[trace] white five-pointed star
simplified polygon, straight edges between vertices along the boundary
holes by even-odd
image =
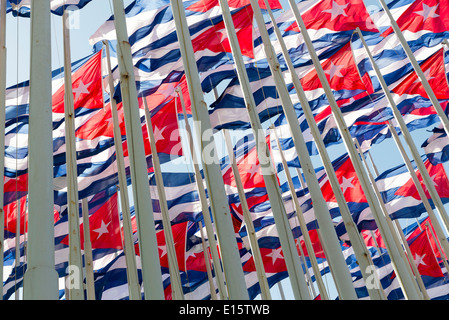
[[[163,132],[165,131],[166,127],[165,127],[160,130],[156,125],[154,128],[154,133],[155,143],[156,143],[160,140],[164,140]]]
[[[438,185],[435,180],[435,179],[437,175],[438,174],[434,174],[434,175],[430,177],[433,182],[433,184],[436,188]],[[424,183],[424,186],[425,190],[429,191],[428,190],[428,189],[426,185]]]
[[[343,77],[343,76],[340,71],[343,67],[344,66],[336,65],[332,62],[331,61],[331,66],[329,70],[325,70],[325,73],[329,75],[330,76],[330,80],[332,80],[335,76],[339,77]]]
[[[284,258],[281,253],[281,248],[277,248],[279,249],[273,249],[271,253],[270,253],[265,256],[272,258],[272,264],[274,265],[276,260],[279,258],[280,259],[284,259]]]
[[[427,264],[423,261],[425,256],[427,255],[425,254],[424,254],[421,256],[417,254],[415,254],[415,256],[414,260],[417,266],[419,266],[421,264],[425,265]]]
[[[259,172],[259,166],[255,164],[253,164],[249,169],[247,172],[248,173],[250,173],[250,175],[249,179],[252,179],[255,174]]]
[[[349,188],[354,188],[356,187],[352,184],[352,180],[356,177],[352,177],[348,179],[349,178],[343,177],[343,180],[341,186],[343,189],[343,193],[345,193],[345,191]]]
[[[340,15],[347,17],[347,15],[344,9],[349,5],[348,3],[344,5],[340,5],[333,1],[332,3],[332,7],[331,9],[323,10],[323,12],[330,13],[331,13],[331,21],[333,20]]]
[[[159,249],[163,251],[161,252],[160,257],[162,257],[167,254],[166,246],[158,246]]]
[[[76,94],[75,97],[74,101],[76,102],[81,94],[88,94],[90,93],[88,89],[88,87],[93,83],[91,82],[87,84],[84,84],[82,80],[81,80],[77,88],[73,88],[72,91],[72,92]]]
[[[423,21],[425,21],[429,18],[435,18],[440,16],[435,12],[437,9],[439,4],[436,5],[432,7],[428,6],[425,4],[423,4],[423,10],[413,12],[415,13],[422,16],[423,17]]]
[[[103,234],[108,233],[109,233],[108,229],[107,228],[111,222],[110,221],[107,225],[102,219],[100,228],[93,230],[93,231],[98,233],[98,235],[96,239],[99,239]]]

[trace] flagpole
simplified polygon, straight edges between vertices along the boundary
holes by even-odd
[[[409,299],[420,299],[421,295],[416,289],[414,280],[407,271],[406,262],[400,258],[400,250],[395,244],[394,236],[391,232],[386,221],[379,203],[376,198],[375,194],[369,183],[369,180],[356,150],[350,133],[341,111],[332,92],[332,90],[320,62],[297,6],[294,0],[289,0],[290,6],[292,8],[295,19],[300,29],[307,47],[318,76],[329,102],[331,110],[344,143],[349,155],[362,188],[375,220],[389,253],[392,258],[392,263],[404,291],[404,295]]]
[[[67,193],[67,204],[69,232],[69,265],[74,266],[82,271],[82,260],[80,244],[79,211],[77,171],[77,163],[75,135],[75,115],[72,85],[71,51],[69,23],[69,17],[66,10],[64,10],[62,19],[63,31],[64,59],[64,102],[65,124],[66,159]],[[84,289],[80,287],[68,288],[71,290],[70,297],[71,300],[84,300]],[[82,272],[78,272],[78,279],[75,280],[74,277],[70,277],[72,285],[76,282],[83,283],[83,276]]]
[[[277,25],[268,2],[264,0],[269,15],[276,35],[282,50],[283,55],[286,62],[294,84],[301,106],[315,142],[321,159],[338,204],[342,218],[350,240],[354,250],[354,253],[360,265],[361,272],[364,280],[371,276],[367,271],[371,264],[369,257],[370,255],[353,219],[331,161],[328,154],[308,101],[299,78],[296,72],[281,33]],[[374,300],[383,300],[384,296],[379,289],[374,288],[368,290],[370,298]],[[298,174],[302,181],[302,176]]]
[[[20,264],[20,227],[21,223],[20,218],[20,214],[21,198],[18,198],[16,202],[16,223],[15,250],[15,266],[16,274]],[[20,300],[19,296],[19,292],[18,288],[15,292],[15,300]],[[15,282],[15,286],[17,285]]]
[[[302,263],[306,269],[305,272],[306,278],[307,276],[307,284],[310,291],[311,296],[312,300],[317,296],[316,293],[310,274],[309,269],[307,266],[307,263],[306,263],[304,250],[303,250],[299,240],[298,238],[297,246],[300,252],[300,258],[302,262]]]
[[[394,220],[395,225],[397,232],[399,235],[404,248],[409,258],[409,262],[411,266],[413,273],[418,284],[420,290],[423,296],[424,300],[430,300],[429,294],[428,293],[418,269],[418,264],[417,266],[415,259],[414,261],[413,255],[401,227],[398,221]]]
[[[135,248],[134,246],[131,217],[128,190],[122,142],[122,137],[120,128],[116,101],[113,97],[114,82],[111,67],[110,52],[109,41],[104,41],[103,43],[106,49],[106,56],[108,77],[110,97],[110,105],[113,123],[113,132],[115,149],[117,164],[117,173],[119,182],[120,200],[122,213],[124,242],[124,249],[126,264],[129,294],[130,300],[142,300],[141,290],[138,277]]]
[[[313,203],[315,214],[322,233],[323,246],[326,247],[327,256],[329,263],[333,266],[331,269],[340,298],[344,300],[356,300],[357,296],[353,286],[351,276],[340,246],[327,205],[322,194],[314,169],[312,162],[305,143],[303,135],[298,124],[298,120],[289,94],[275,53],[270,41],[269,37],[261,11],[256,0],[251,0],[251,3],[264,46],[265,51],[267,58],[281,101],[284,113],[288,122],[292,136],[300,162],[304,172]]]
[[[157,151],[155,138],[152,124],[151,115],[147,105],[146,97],[142,97],[145,114],[147,128],[151,149],[153,167],[159,199],[159,203],[161,210],[162,223],[164,232],[170,278],[172,296],[174,300],[184,300],[184,296],[182,286],[174,242],[170,216],[166,198],[165,189],[159,157]]]
[[[265,271],[263,262],[253,221],[248,205],[241,178],[236,161],[229,132],[224,128],[223,133],[229,157],[229,159],[237,188],[244,219],[247,229],[248,237],[250,242],[250,246],[255,265],[257,275],[261,292],[261,296],[263,300],[271,300],[271,296],[267,278]]]
[[[354,137],[354,142],[370,179],[371,185],[372,185],[380,204],[384,212],[387,221],[393,234],[396,233],[399,238],[395,237],[397,240],[397,244],[399,248],[404,248],[409,258],[409,263],[411,270],[409,270],[410,274],[416,279],[419,289],[423,296],[424,300],[430,300],[421,277],[419,273],[416,264],[410,260],[410,256],[413,259],[410,249],[404,235],[401,227],[397,220],[394,220],[394,225],[386,208],[374,178],[369,168],[360,146],[357,139]],[[406,261],[407,257],[402,250],[400,252],[403,257],[404,261]],[[401,242],[398,241],[401,240]]]
[[[224,271],[227,283],[229,298],[233,300],[238,299],[247,300],[249,297],[245,281],[241,262],[233,227],[228,203],[218,159],[215,152],[209,152],[210,158],[205,159],[206,154],[210,151],[215,149],[215,143],[212,137],[202,134],[212,132],[210,120],[200,81],[192,44],[182,1],[176,0],[170,0],[177,33],[190,96],[193,117],[197,124],[196,128],[203,162],[203,169],[209,194],[211,206],[215,216],[215,224],[219,240],[222,257]]]
[[[398,25],[387,6],[384,0],[379,0],[379,1],[389,20],[394,32],[399,40],[417,75],[424,89],[436,111],[445,130],[449,137],[449,120],[438,100],[421,68],[409,46],[403,34]]]
[[[449,270],[449,266],[446,257],[447,257],[443,251],[436,236],[432,230],[432,228],[429,222],[426,222],[427,230],[430,232],[433,239],[437,247],[439,253],[441,257],[446,270]]]
[[[280,151],[281,159],[284,169],[284,170],[290,190],[290,192],[294,205],[297,217],[299,221],[301,231],[303,235],[306,247],[317,283],[319,290],[323,300],[329,300],[329,298],[323,281],[321,275],[320,271],[316,257],[307,227],[303,214],[289,170],[278,136],[275,129],[273,125],[270,128],[274,134],[276,142]],[[299,246],[302,250],[300,243]]]
[[[256,150],[260,165],[262,169],[262,174],[270,202],[282,249],[293,291],[296,299],[309,299],[309,295],[294,240],[289,222],[276,177],[272,171],[273,167],[265,139],[265,135],[261,125],[260,120],[246,70],[229,7],[226,1],[220,0],[219,2],[222,10],[223,19],[228,37],[235,65],[237,70],[237,74],[244,97],[256,145]],[[231,161],[233,168],[236,181],[240,178],[236,164]],[[229,139],[227,139],[229,157],[234,155]],[[244,192],[239,191],[239,196],[243,207],[243,202],[245,198]],[[245,221],[249,227],[247,219],[252,219],[247,211],[248,216]],[[256,240],[254,244],[254,249],[258,247]],[[264,172],[267,168],[270,171]],[[243,211],[245,216],[245,208]]]
[[[29,119],[29,209],[28,234],[27,270],[24,276],[24,300],[58,300],[58,275],[55,269],[54,218],[53,169],[52,107],[52,91],[51,48],[51,29],[50,2],[46,0],[34,0],[31,4],[31,45]]]
[[[95,300],[95,294],[94,273],[93,262],[92,247],[90,233],[89,213],[88,202],[87,198],[82,198],[82,210],[83,224],[84,246],[85,272],[86,274],[86,282],[87,300]]]
[[[120,73],[121,90],[130,163],[130,167],[139,243],[142,266],[143,282],[145,297],[146,300],[164,300],[164,295],[160,265],[151,199],[149,188],[146,159],[141,125],[139,111],[139,106],[133,66],[131,49],[128,39],[125,14],[123,0],[114,0],[113,4],[117,41],[118,62]]]
[[[217,279],[217,284],[220,296],[222,300],[227,300],[228,298],[227,290],[225,286],[226,281],[225,281],[223,272],[217,247],[217,243],[215,239],[215,234],[209,209],[209,205],[208,203],[202,176],[199,168],[199,164],[194,146],[194,143],[191,128],[188,119],[184,99],[180,87],[176,87],[176,91],[180,99],[183,115],[185,122],[185,128],[187,132],[188,140],[188,144],[190,148],[190,153],[191,154],[195,177],[202,209],[202,213],[211,252],[214,269]],[[212,213],[214,216],[213,207],[212,209]]]
[[[444,224],[447,232],[449,232],[449,218],[440,197],[426,168],[404,120],[399,110],[377,65],[359,29],[356,30],[360,38],[371,63],[387,99],[396,121],[399,126],[415,162],[421,174],[424,183],[432,199],[434,204],[437,209]],[[428,213],[435,225],[436,231],[440,240],[444,243],[445,251],[449,253],[449,244],[440,225],[437,220],[432,210],[428,210]],[[402,146],[395,130],[389,122],[388,126],[403,157],[405,162],[408,157],[403,150]],[[424,192],[420,193],[422,200],[427,209],[429,209],[426,205],[427,198]],[[418,183],[417,188],[419,193],[422,184],[417,180]]]
[[[5,111],[6,89],[6,81],[7,59],[6,36],[6,4],[7,0],[0,0],[0,64],[1,68],[0,77],[0,135],[2,138],[5,134]],[[3,196],[0,196],[0,227],[2,231],[4,228],[4,213],[3,209],[4,201]],[[4,181],[4,157],[0,157],[0,181]],[[3,287],[3,270],[4,264],[3,259],[0,259],[0,275],[2,282],[2,289]],[[0,248],[4,248],[4,233],[0,233]],[[0,150],[4,150],[5,142],[3,138],[0,141]],[[0,183],[0,195],[3,195],[4,191],[4,183]],[[1,301],[3,298],[3,294],[0,299]],[[4,252],[1,249],[0,252]]]
[[[203,222],[199,221],[199,227],[200,231],[202,248],[205,261],[206,270],[209,284],[211,296],[211,300],[217,300],[217,298],[215,286],[213,279],[211,265],[207,249],[202,223]],[[186,271],[187,273],[187,269],[186,267]]]
[[[299,168],[295,168],[296,170],[297,175],[300,183],[302,189],[303,187],[303,190],[306,186],[305,182],[302,176],[302,174]]]

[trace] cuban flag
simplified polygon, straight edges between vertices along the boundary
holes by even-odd
[[[381,174],[376,179],[376,183],[383,198],[387,209],[392,219],[418,217],[425,211],[425,209],[417,190],[404,164],[388,170]],[[422,156],[425,166],[434,182],[434,184],[441,199],[445,204],[449,199],[448,189],[449,191],[449,182],[442,164],[432,165],[429,160]],[[430,203],[433,207],[433,203],[427,190],[422,180],[421,175],[415,166],[415,170]]]
[[[441,124],[439,126],[432,129],[433,134],[427,139],[424,142],[421,146],[424,150],[430,162],[434,165],[445,162],[449,160],[449,140],[446,133]]]
[[[68,10],[81,9],[88,4],[92,0],[50,0],[50,4],[51,12],[57,15],[62,16],[64,10]],[[30,17],[31,13],[31,4],[32,0],[7,0],[7,12],[12,12],[16,16],[26,17]]]

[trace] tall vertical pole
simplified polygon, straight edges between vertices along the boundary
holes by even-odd
[[[55,269],[54,219],[53,168],[52,108],[52,89],[51,50],[51,29],[50,2],[46,0],[34,0],[31,4],[31,52],[30,75],[29,130],[29,210],[28,233],[28,247],[27,254],[28,266],[24,278],[24,300],[58,300],[58,275]]]
[[[379,0],[379,4],[380,3],[389,20],[394,32],[399,40],[417,75],[424,89],[436,111],[446,133],[449,135],[449,122],[448,118],[439,102],[428,81],[418,62],[417,61],[404,36],[398,25],[387,6],[384,0]]]
[[[407,271],[406,262],[399,258],[400,254],[399,249],[395,244],[394,236],[390,231],[379,203],[370,185],[367,175],[362,166],[362,164],[351,137],[349,130],[334,96],[331,88],[313,45],[312,41],[308,33],[297,6],[295,0],[289,0],[289,3],[302,34],[318,76],[329,102],[330,107],[345,146],[363,190],[377,225],[387,247],[388,252],[392,258],[392,263],[397,275],[405,296],[410,299],[421,299],[421,295],[416,289],[414,281]]]
[[[261,10],[256,0],[251,0],[251,3],[264,46],[265,53],[271,70],[287,121],[289,125],[293,141],[296,148],[299,159],[304,172],[313,203],[315,215],[321,230],[323,247],[326,247],[327,257],[330,265],[332,265],[331,270],[339,295],[342,300],[356,300],[357,296],[352,281],[350,273],[342,252],[340,245],[328,208],[321,191],[310,156],[308,152],[302,132],[298,124],[298,120],[288,91],[281,71],[279,62],[270,41]]]
[[[449,270],[449,265],[446,258],[447,256],[443,251],[437,238],[432,230],[431,224],[428,222],[426,222],[426,227],[427,227],[426,231],[430,232],[433,239],[437,247],[439,253],[441,257],[446,270]]]
[[[404,120],[400,112],[376,63],[359,29],[358,28],[357,32],[368,55],[368,56],[386,97],[395,119],[400,128],[406,142],[420,173],[424,183],[435,206],[439,213],[447,232],[449,232],[449,217],[438,193],[431,177],[425,166]],[[417,189],[432,221],[436,232],[446,252],[449,252],[449,243],[432,209],[431,209],[426,196],[419,180],[416,183]],[[405,152],[395,130],[390,123],[388,125],[391,133],[405,162],[407,162],[408,157]],[[411,173],[412,177],[416,174]]]
[[[120,72],[120,80],[129,154],[131,176],[138,234],[140,253],[142,263],[143,283],[144,287],[145,299],[150,300],[163,300],[164,297],[161,272],[157,244],[153,213],[148,179],[147,168],[142,131],[139,113],[139,107],[132,58],[131,48],[128,39],[123,0],[114,0],[113,5],[117,38],[118,63]]]
[[[67,188],[68,221],[69,229],[69,265],[77,268],[82,271],[82,261],[80,239],[79,216],[78,186],[77,175],[77,164],[75,134],[75,115],[72,85],[71,50],[70,40],[69,19],[67,10],[63,10],[63,33],[64,57],[64,99],[65,127]],[[79,272],[74,274],[70,279],[73,286],[69,288],[71,300],[84,300],[84,289],[80,286],[74,286],[75,281],[78,283],[83,283],[83,273]],[[73,278],[77,275],[77,279]]]
[[[281,155],[281,159],[288,184],[290,189],[290,193],[293,201],[296,213],[300,226],[301,231],[303,235],[307,251],[309,255],[310,260],[312,267],[320,293],[323,300],[329,300],[325,286],[321,276],[320,270],[318,264],[313,247],[307,227],[306,222],[303,215],[291,176],[280,142],[275,129],[273,125],[271,128],[273,133]],[[301,245],[298,246],[302,249]]]
[[[16,273],[20,265],[20,255],[21,257],[20,251],[21,235],[20,237],[21,221],[21,208],[20,210],[21,204],[21,198],[20,198],[16,200],[16,224],[15,245],[15,265]],[[19,290],[16,290],[15,295],[15,300],[20,300],[19,294]],[[24,229],[25,231],[25,226]]]
[[[114,85],[111,66],[109,42],[105,41],[107,67],[110,95],[110,104],[113,123],[113,131],[115,148],[117,163],[117,169],[119,184],[121,210],[122,210],[123,229],[124,239],[124,248],[127,271],[129,294],[130,300],[142,300],[141,291],[138,278],[136,259],[133,237],[129,199],[125,166],[121,135],[118,116],[117,105],[115,100],[112,96],[112,92]]]
[[[184,99],[181,91],[178,86],[176,90],[179,96],[185,123],[185,127],[188,139],[195,177],[202,209],[202,213],[207,236],[209,241],[209,245],[213,261],[215,274],[217,278],[217,284],[221,300],[227,300],[228,298],[223,271],[221,267],[220,258],[218,252],[217,243],[215,239],[215,234],[209,209],[209,206],[202,176],[199,167],[199,165],[195,149],[191,128],[188,119]]]
[[[172,229],[166,197],[160,162],[157,151],[153,128],[151,119],[151,115],[147,106],[146,97],[142,97],[147,127],[152,155],[152,159],[159,199],[159,203],[161,210],[162,221],[164,232],[166,248],[168,259],[170,279],[172,294],[174,300],[183,300],[184,298],[178,264],[173,237]]]
[[[354,253],[360,266],[361,273],[365,280],[370,276],[368,271],[371,266],[371,262],[370,255],[353,219],[336,174],[317,125],[313,116],[313,114],[299,78],[296,72],[281,33],[277,25],[268,2],[265,0],[268,13],[273,24],[274,30],[282,50],[283,55],[286,62],[294,84],[301,106],[310,129],[331,186],[338,204],[342,218],[350,240],[353,247]],[[382,300],[384,296],[379,287],[374,286],[368,289],[369,296],[373,300]],[[297,168],[299,178],[304,188],[302,176]]]
[[[192,114],[198,125],[195,127],[202,156],[203,168],[210,200],[215,216],[215,224],[220,245],[224,271],[227,283],[229,298],[233,300],[238,299],[247,300],[249,297],[246,286],[242,266],[232,223],[230,212],[218,159],[216,153],[207,154],[210,150],[215,151],[215,143],[212,136],[206,133],[212,133],[210,120],[206,104],[198,75],[198,70],[182,1],[176,0],[170,0],[184,66],[192,107]]]
[[[296,299],[309,299],[310,297],[307,290],[307,286],[304,278],[304,274],[301,268],[300,259],[295,245],[293,236],[280,190],[276,177],[274,173],[271,159],[260,120],[243,59],[229,7],[226,1],[220,0],[220,4],[223,14],[223,18],[234,59],[234,61],[249,116],[254,138],[256,142],[256,149],[259,161],[262,169],[262,173],[279,237],[293,291]],[[234,174],[237,181],[238,170]],[[233,152],[231,148],[232,156]],[[239,200],[244,201],[244,199]]]
[[[89,212],[88,203],[88,198],[83,198],[82,201],[82,210],[83,224],[84,246],[84,254],[85,266],[86,282],[87,300],[95,300],[95,293],[94,274],[93,261],[92,246],[90,234]]]
[[[231,166],[237,188],[243,215],[244,221],[247,227],[247,231],[251,250],[261,291],[261,296],[263,300],[270,300],[271,296],[262,258],[254,225],[247,201],[242,182],[232,147],[231,138],[228,130],[223,130],[224,137]]]
[[[6,4],[7,0],[0,0],[0,71],[0,138],[0,150],[4,150],[5,143],[3,138],[5,134],[5,111],[6,89],[6,72],[7,68],[6,61],[7,56],[6,51]],[[0,279],[3,285],[3,253],[4,235],[3,231],[0,235],[0,252],[2,256],[0,263]],[[0,227],[2,231],[4,228],[4,214],[3,207],[4,201],[3,196],[0,196]],[[0,159],[0,181],[4,181],[4,158],[3,155]],[[4,184],[0,182],[0,195],[3,195],[4,191]]]

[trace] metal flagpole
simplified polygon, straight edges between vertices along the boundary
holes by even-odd
[[[188,119],[184,99],[179,87],[175,88],[180,99],[188,138],[189,139],[188,143],[190,148],[190,153],[192,160],[199,196],[201,204],[203,217],[212,257],[212,261],[214,266],[214,270],[217,278],[217,284],[220,296],[222,300],[227,300],[228,298],[227,290],[225,284],[226,283],[221,265],[220,258],[218,252],[217,243],[215,239],[215,234],[209,210],[209,205],[208,203],[202,176],[200,171],[193,140],[191,128]]]
[[[326,249],[328,261],[332,266],[331,270],[333,275],[340,298],[346,300],[353,300],[357,299],[357,295],[353,286],[351,276],[340,246],[327,205],[322,194],[304,139],[303,135],[298,124],[298,120],[289,94],[286,87],[277,57],[271,44],[264,20],[259,6],[256,0],[251,0],[251,3],[264,46],[264,48],[282,105],[284,113],[288,122],[292,136],[300,162],[304,172],[313,203],[315,215],[321,230],[323,245]]]
[[[395,119],[400,128],[406,142],[423,179],[423,181],[432,199],[434,204],[437,209],[448,233],[449,230],[449,217],[435,187],[432,179],[424,164],[405,122],[399,110],[377,65],[373,58],[363,37],[359,29],[356,30],[360,38],[365,49],[386,97]],[[445,251],[449,253],[449,244],[440,225],[433,212],[433,210],[428,210],[428,213],[435,225],[435,230],[441,242],[444,243]],[[405,163],[407,157],[405,153],[402,152],[400,140],[394,135],[398,135],[393,127],[389,123],[389,128],[401,153],[403,156]],[[421,195],[424,205],[426,206],[427,197],[423,191]],[[419,192],[422,187],[420,181],[416,186]]]
[[[7,0],[0,0],[0,67],[1,70],[0,75],[0,136],[4,137],[5,133],[5,111],[6,89],[7,52],[6,45],[6,4]],[[2,231],[4,228],[4,214],[3,207],[4,201],[3,196],[0,196],[0,227]],[[4,181],[4,157],[0,157],[0,181]],[[0,274],[2,286],[3,288],[3,268],[4,264],[3,259],[0,259]],[[3,252],[4,244],[4,233],[0,233],[0,252]],[[0,142],[0,150],[4,150],[5,142],[3,137]],[[3,195],[4,191],[4,184],[0,182],[0,195]]]
[[[290,6],[300,29],[318,76],[328,99],[331,110],[344,143],[354,167],[357,176],[360,182],[366,198],[372,212],[374,218],[391,257],[392,263],[401,285],[404,289],[404,295],[410,299],[420,299],[421,295],[416,289],[415,282],[407,271],[406,262],[400,258],[400,250],[395,244],[394,236],[389,229],[388,225],[383,214],[379,203],[376,198],[375,194],[370,185],[369,180],[356,150],[348,128],[345,122],[341,111],[332,93],[332,90],[320,62],[297,6],[294,0],[289,0]]]
[[[127,269],[128,287],[130,300],[140,300],[142,299],[137,270],[136,258],[133,237],[129,199],[125,166],[121,134],[118,116],[117,105],[112,93],[113,92],[114,84],[111,67],[109,41],[104,41],[106,52],[107,67],[110,95],[110,104],[113,123],[113,131],[117,165],[117,171],[119,183],[120,201],[122,213],[124,242],[124,250]]]
[[[236,240],[233,228],[230,212],[218,159],[215,152],[215,147],[207,105],[205,101],[200,81],[192,44],[182,1],[176,0],[170,0],[183,62],[188,87],[191,100],[192,113],[193,117],[197,124],[196,126],[198,141],[202,155],[203,169],[209,194],[210,201],[215,217],[215,224],[219,241],[224,271],[227,283],[229,298],[233,300],[238,299],[247,300],[249,297],[244,278],[243,270]]]
[[[142,97],[147,127],[151,149],[154,172],[159,199],[159,204],[161,209],[162,223],[164,232],[168,263],[169,267],[170,280],[173,299],[176,300],[184,300],[184,296],[182,286],[179,270],[172,230],[171,221],[169,214],[161,168],[156,146],[156,141],[154,135],[150,112],[147,105],[146,98]]]
[[[139,107],[132,58],[131,49],[128,39],[123,0],[114,0],[113,3],[117,41],[118,65],[119,65],[122,99],[127,137],[133,193],[142,268],[144,292],[146,300],[164,300],[164,295],[154,221],[147,171],[147,166],[141,125],[139,111]]]
[[[75,133],[75,117],[74,102],[72,86],[71,49],[69,23],[69,18],[67,10],[64,10],[62,19],[63,31],[64,59],[64,91],[65,132],[67,179],[67,204],[69,232],[69,265],[78,269],[76,270],[82,270],[82,260],[80,240],[79,216],[80,214],[78,197],[77,164]],[[84,289],[80,286],[74,286],[75,280],[79,283],[83,283],[83,275],[81,271],[70,277],[72,285],[70,289],[70,300],[84,300]],[[77,279],[73,278],[77,275]]]
[[[31,4],[31,43],[29,123],[29,210],[28,231],[27,270],[24,276],[24,300],[55,300],[59,299],[58,290],[58,275],[55,269],[54,218],[53,169],[52,109],[52,81],[51,58],[51,29],[50,2],[46,0],[34,0]]]
[[[380,4],[387,15],[394,32],[399,40],[417,75],[427,94],[439,117],[445,131],[449,136],[449,122],[448,118],[439,102],[428,81],[426,77],[409,46],[403,34],[398,25],[387,6],[384,0],[379,0]]]
[[[224,128],[223,133],[229,157],[229,159],[237,188],[243,215],[244,221],[247,227],[248,237],[250,241],[250,246],[255,265],[257,275],[261,292],[261,296],[263,300],[271,300],[271,296],[267,278],[265,271],[263,262],[254,225],[251,214],[249,210],[248,205],[241,178],[237,165],[233,149],[229,132]]]
[[[201,221],[199,221],[199,226],[201,238],[201,241],[205,263],[207,275],[210,288],[211,298],[213,300],[217,300],[217,298],[215,286],[213,279],[211,265],[208,252],[204,234],[203,226]]]
[[[354,250],[354,253],[360,265],[361,274],[366,280],[370,275],[367,270],[371,265],[369,257],[369,253],[364,242],[359,233],[356,225],[353,220],[352,216],[337,177],[331,161],[328,154],[308,101],[303,89],[298,75],[297,75],[283,38],[277,25],[268,2],[264,0],[276,35],[282,50],[283,55],[286,62],[302,108],[316,145],[330,183],[338,204],[342,218],[350,240]],[[381,300],[385,297],[380,290],[375,287],[371,289],[367,289],[371,299],[376,300]],[[298,174],[302,181],[302,176]]]
[[[20,211],[21,203],[21,197],[16,200],[16,225],[15,246],[15,267],[16,271],[19,268],[20,264],[20,235],[20,229],[21,224],[20,217],[21,209]],[[15,300],[20,300],[19,296],[19,292],[18,287],[15,293]],[[25,226],[24,229],[25,231]],[[15,286],[17,285],[16,283]]]
[[[260,165],[262,169],[262,174],[272,209],[272,211],[279,237],[293,291],[296,299],[309,299],[307,287],[291,229],[276,177],[274,173],[271,158],[266,144],[264,131],[261,125],[254,98],[246,71],[235,29],[228,5],[226,1],[220,0],[219,2],[222,10],[223,18],[235,64],[239,81],[244,97],[256,145],[256,149]],[[238,170],[235,163],[231,162],[232,168],[237,170],[234,174],[237,183]],[[228,154],[233,156],[232,147],[228,146]],[[239,194],[243,209],[243,203],[245,195]],[[254,249],[258,248],[257,241],[253,241],[255,246]],[[250,216],[245,219],[248,227],[248,220],[252,218]],[[253,249],[253,255],[257,254]],[[231,142],[227,140],[227,145]],[[263,269],[262,265],[259,269]]]
[[[299,221],[301,231],[303,235],[307,251],[309,255],[310,260],[317,283],[319,290],[323,300],[328,300],[329,298],[323,281],[321,275],[320,271],[313,247],[307,227],[306,222],[303,215],[291,176],[279,139],[277,135],[276,130],[273,125],[270,128],[274,134],[275,138],[277,144],[279,149],[284,170],[290,190],[291,195],[294,205],[297,217]],[[299,245],[300,249],[301,247],[300,243]]]
[[[86,284],[87,300],[95,300],[95,294],[94,275],[93,262],[92,247],[90,235],[89,210],[87,197],[82,200],[82,210],[83,224],[84,246],[85,272],[86,274]]]
[[[382,198],[378,189],[374,178],[369,168],[360,146],[357,139],[354,137],[354,142],[367,171],[372,186],[380,203],[385,215],[387,221],[393,234],[396,233],[398,237],[396,237],[399,248],[404,248],[407,255],[413,259],[410,249],[403,233],[402,229],[397,220],[394,220],[394,225],[389,215]],[[409,271],[412,276],[416,279],[419,289],[423,296],[424,300],[430,300],[425,287],[417,268],[416,264],[408,259],[410,263],[410,267]],[[406,262],[407,257],[403,251],[400,251],[403,258]],[[401,240],[401,242],[398,241]]]

